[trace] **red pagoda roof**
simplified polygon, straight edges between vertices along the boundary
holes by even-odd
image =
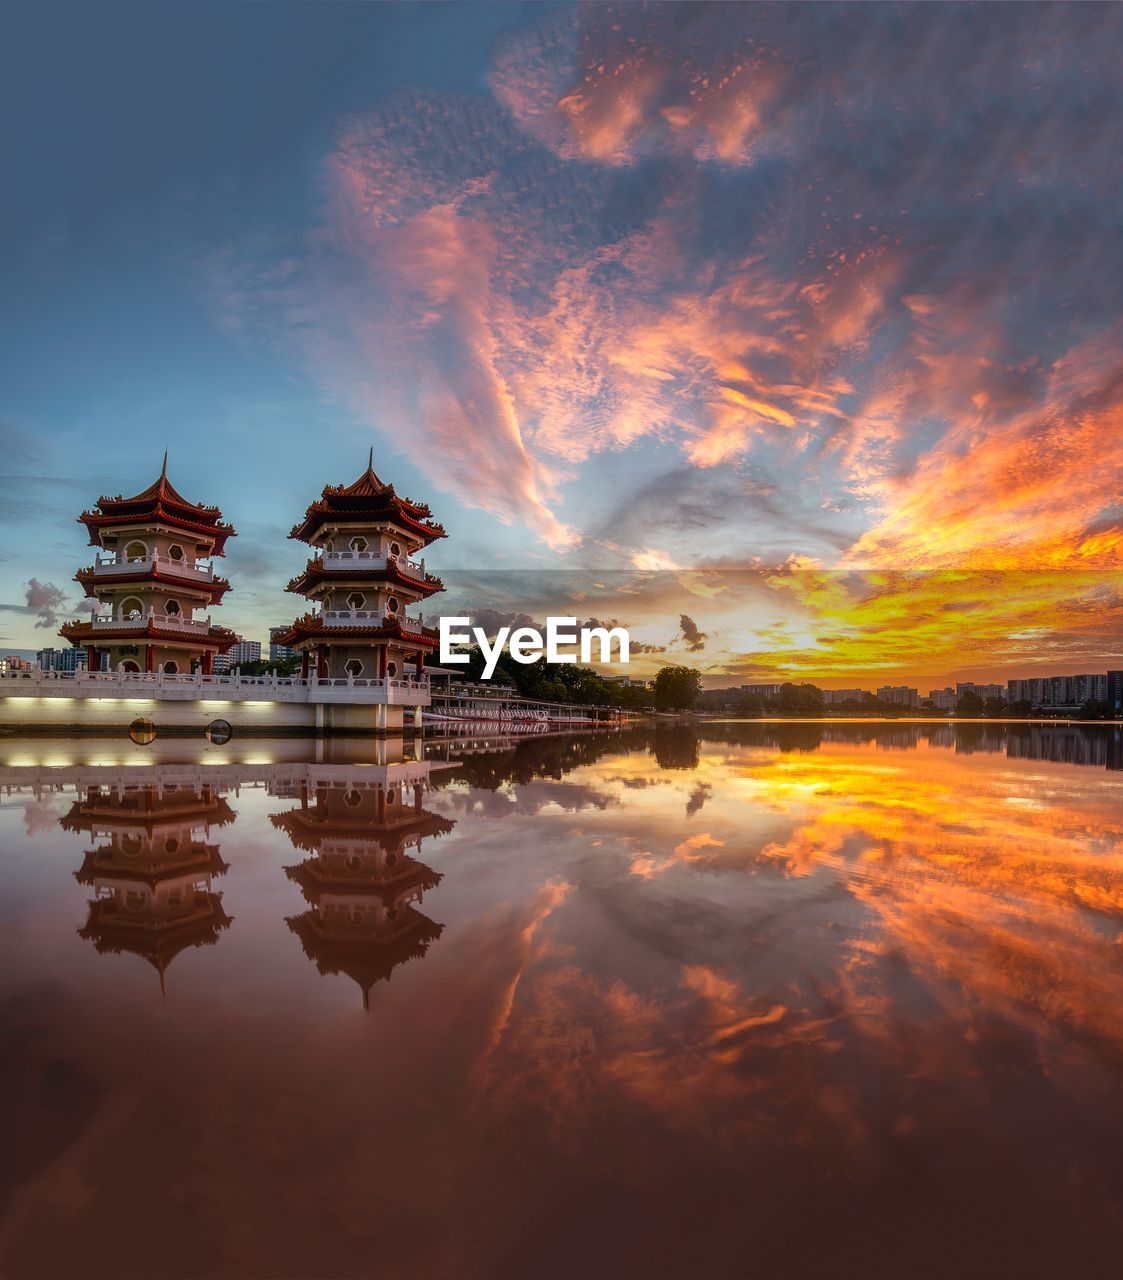
[[[89,529],[90,545],[101,545],[99,530],[115,526],[162,524],[213,540],[213,554],[223,555],[226,538],[236,535],[233,527],[221,521],[219,508],[189,502],[179,494],[167,478],[167,455],[166,451],[160,476],[147,488],[133,497],[99,497],[95,510],[83,512],[77,519]]]
[[[270,816],[273,825],[285,831],[294,846],[310,852],[316,852],[323,841],[334,839],[352,839],[369,841],[386,851],[399,851],[407,841],[419,836],[440,836],[452,832],[456,822],[428,811],[418,814],[410,810],[400,822],[395,818],[393,825],[388,824],[385,828],[373,827],[370,821],[341,822],[317,809],[297,809]]]
[[[59,821],[62,828],[69,831],[120,828],[157,830],[162,827],[180,825],[186,821],[207,827],[227,825],[235,820],[235,814],[224,797],[213,795],[200,797],[185,789],[181,795],[173,790],[166,792],[161,802],[154,803],[146,788],[142,791],[127,791],[123,800],[119,799],[114,791],[96,793],[75,802]]]
[[[366,937],[341,938],[324,928],[315,910],[285,919],[288,927],[300,939],[305,955],[315,962],[318,972],[324,976],[343,973],[352,978],[362,991],[364,1009],[369,1009],[369,994],[377,981],[389,981],[394,969],[410,960],[424,958],[430,945],[441,937],[444,926],[433,921],[410,906],[404,912],[392,935],[378,938]]]
[[[189,632],[175,629],[158,627],[152,619],[147,619],[145,625],[137,627],[107,630],[96,630],[91,622],[69,621],[60,628],[59,634],[75,645],[95,644],[100,647],[111,647],[123,641],[148,640],[156,639],[166,642],[172,642],[196,648],[213,648],[220,652],[225,652],[240,640],[238,635],[229,629],[212,625],[207,632],[193,631]]]
[[[423,626],[419,628],[405,628],[397,619],[390,617],[380,624],[325,627],[321,618],[309,614],[295,621],[284,635],[278,638],[279,643],[290,646],[314,638],[337,640],[342,638],[381,639],[400,639],[429,648],[439,647],[439,633],[436,629]]]
[[[125,918],[112,899],[96,899],[90,903],[87,924],[77,932],[79,937],[93,942],[97,951],[104,954],[133,953],[148,961],[162,976],[169,964],[182,950],[216,944],[222,931],[230,927],[233,918],[228,916],[222,906],[222,894],[205,891],[195,895],[192,914],[171,919],[154,927],[148,918]]]
[[[220,876],[229,870],[229,864],[224,861],[217,846],[195,842],[176,854],[178,861],[155,867],[150,860],[143,865],[129,865],[113,861],[112,856],[115,851],[110,846],[86,851],[82,866],[74,874],[76,880],[83,885],[93,884],[96,879],[129,880],[154,886],[165,880],[205,874]]]
[[[398,561],[391,559],[381,568],[330,570],[325,568],[321,560],[314,558],[308,561],[304,570],[287,584],[286,591],[306,596],[312,587],[321,582],[341,583],[380,582],[395,584],[422,592],[424,598],[444,589],[443,583],[439,578],[427,573],[415,576]]]
[[[349,486],[325,486],[319,499],[309,506],[302,521],[292,528],[289,538],[309,542],[324,524],[335,522],[387,521],[422,539],[424,545],[447,535],[442,525],[432,520],[429,506],[397,495],[392,484],[384,484],[373,471],[373,448],[365,472]]]
[[[405,858],[402,863],[388,870],[384,878],[367,875],[346,876],[325,866],[320,858],[314,857],[296,866],[285,867],[286,876],[300,887],[307,901],[318,906],[321,894],[349,894],[379,896],[390,905],[407,890],[429,891],[437,887],[443,879],[443,875],[412,858]]]
[[[151,564],[134,572],[116,573],[110,576],[99,575],[93,566],[79,570],[75,575],[75,580],[91,595],[90,588],[132,584],[139,582],[158,582],[209,597],[209,604],[219,604],[222,596],[230,589],[230,582],[223,578],[199,579],[182,577],[164,571]]]

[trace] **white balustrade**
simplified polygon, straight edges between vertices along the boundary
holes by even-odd
[[[423,625],[422,615],[413,616],[401,612],[393,613],[387,610],[349,609],[351,610],[323,610],[311,616],[320,619],[325,627],[351,626],[371,623],[380,625],[390,618],[395,618],[404,625],[420,629]]]
[[[179,614],[158,613],[151,607],[146,613],[129,618],[115,617],[111,615],[98,615],[95,610],[91,615],[91,622],[95,631],[127,630],[145,627],[149,621],[159,628],[204,633],[211,629],[211,619],[209,615],[205,618],[195,619]]]
[[[183,577],[212,580],[214,575],[213,564],[180,560],[171,557],[152,554],[140,557],[118,559],[114,557],[98,556],[95,560],[94,569],[96,575],[110,577],[114,575],[141,572],[153,567]]]
[[[359,569],[386,569],[390,563],[395,563],[404,571],[422,579],[426,572],[424,559],[415,560],[405,556],[389,556],[375,552],[342,551],[326,552],[321,556],[321,564],[326,569],[354,570]]]

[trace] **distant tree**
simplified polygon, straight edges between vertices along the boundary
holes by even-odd
[[[1032,714],[1033,708],[1032,703],[1027,699],[1020,699],[1009,703],[1007,710],[1007,714],[1016,718],[1027,718]]]
[[[742,718],[759,718],[765,714],[764,704],[760,697],[755,694],[746,692],[739,695],[733,707],[734,714]]]
[[[982,699],[972,691],[968,690],[957,698],[956,709],[956,715],[962,717],[978,717],[983,715],[985,711],[985,705]]]
[[[1007,714],[1008,706],[1006,698],[998,696],[988,696],[985,701],[984,707],[986,716],[990,718],[1001,718]]]
[[[294,655],[289,657],[276,659],[264,659],[236,664],[237,668],[245,676],[258,676],[267,675],[274,671],[280,676],[285,677],[298,674],[301,664],[301,659],[299,655]]]
[[[782,685],[780,692],[775,701],[775,709],[780,716],[805,717],[813,718],[823,715],[823,692],[815,686],[808,684],[797,685],[788,682]]]
[[[1107,719],[1110,718],[1109,708],[1107,703],[1096,700],[1088,700],[1083,705],[1081,711],[1081,718],[1089,720]]]
[[[692,668],[681,666],[668,666],[660,669],[653,683],[653,690],[655,705],[658,710],[669,711],[680,711],[692,709],[701,691],[701,674]]]
[[[926,715],[937,715],[942,714],[941,709],[929,698],[921,700],[919,710]]]

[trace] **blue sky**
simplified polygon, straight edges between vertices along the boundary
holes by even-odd
[[[171,479],[189,498],[218,504],[240,532],[229,548],[223,622],[256,637],[300,607],[281,588],[305,557],[284,535],[324,483],[353,480],[373,443],[380,473],[432,507],[452,535],[432,556],[437,567],[661,571],[645,591],[606,589],[589,610],[648,628],[644,638],[729,670],[825,671],[835,684],[876,669],[869,634],[905,636],[919,612],[911,586],[887,618],[882,572],[1067,573],[1032,591],[1034,644],[1056,664],[1108,665],[1120,623],[1123,255],[1119,6],[27,4],[5,7],[0,38],[5,199],[0,207],[0,443],[6,460],[0,487],[0,648],[48,644],[80,594],[70,576],[90,558],[74,516],[101,494],[143,489],[169,447]],[[970,669],[1026,656],[1001,641],[1001,619],[991,609]],[[953,595],[943,576],[920,615],[977,616],[981,603]],[[753,597],[695,576],[733,567],[764,575]],[[930,632],[893,647],[897,666],[932,657]],[[710,638],[702,654],[677,629],[684,613]],[[930,661],[961,670],[953,652]]]

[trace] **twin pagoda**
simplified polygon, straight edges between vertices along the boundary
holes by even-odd
[[[350,485],[326,486],[288,536],[309,546],[314,554],[286,589],[307,599],[311,606],[278,640],[300,652],[303,679],[369,689],[378,683],[388,688],[421,675],[425,657],[439,646],[439,631],[425,626],[415,611],[420,602],[444,588],[439,579],[428,573],[420,553],[446,533],[425,505],[400,496],[375,474],[372,449],[365,471]],[[68,621],[59,633],[73,645],[85,647],[89,672],[156,673],[162,676],[213,674],[215,654],[227,652],[241,638],[202,612],[220,604],[231,583],[217,574],[214,563],[235,533],[217,508],[187,501],[168,481],[166,453],[158,480],[134,497],[100,497],[94,509],[79,516],[97,553],[93,562],[74,577],[97,607],[88,621]]]

